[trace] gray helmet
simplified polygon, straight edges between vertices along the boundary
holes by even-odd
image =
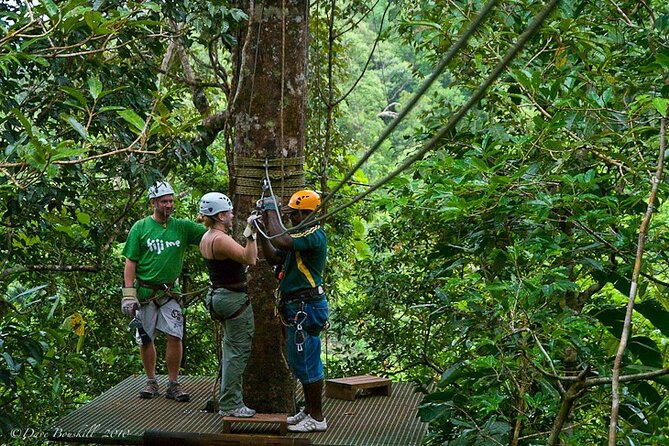
[[[158,198],[165,195],[174,195],[174,191],[172,187],[165,181],[161,181],[150,187],[148,191],[148,195],[149,199],[153,199]]]
[[[221,212],[231,211],[233,207],[231,200],[224,194],[216,192],[210,192],[203,196],[200,201],[200,214],[208,216],[214,216]]]

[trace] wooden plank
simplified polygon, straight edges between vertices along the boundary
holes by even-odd
[[[148,430],[144,433],[142,445],[147,446],[307,446],[311,444],[309,438],[291,438],[268,435],[230,434],[207,434],[184,432],[168,432]]]
[[[232,423],[263,424],[278,424],[280,435],[285,436],[287,433],[287,414],[283,413],[273,414],[256,413],[253,417],[239,417],[227,416],[223,417],[223,433],[231,433]]]
[[[369,375],[359,375],[350,377],[336,378],[327,380],[327,382],[333,382],[339,384],[355,386],[359,388],[366,388],[377,387],[389,385],[393,382],[390,379],[386,378],[377,377]]]
[[[365,390],[369,393],[380,395],[390,396],[392,383],[390,379],[386,378],[381,378],[369,375],[362,375],[350,377],[338,378],[326,380],[325,391],[325,396],[331,398],[341,399],[353,401],[358,390]]]

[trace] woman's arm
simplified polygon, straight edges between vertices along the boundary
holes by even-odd
[[[223,234],[216,238],[214,245],[214,250],[215,258],[220,259],[228,258],[245,265],[255,265],[257,258],[257,244],[255,240],[251,239],[247,239],[246,245],[243,247],[227,234]]]

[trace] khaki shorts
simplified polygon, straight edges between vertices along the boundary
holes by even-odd
[[[167,297],[152,301],[146,304],[142,304],[140,309],[137,315],[140,319],[144,330],[151,339],[155,339],[156,330],[176,337],[182,340],[184,321],[180,304],[174,299]],[[135,334],[138,344],[142,344],[141,338],[138,329]]]

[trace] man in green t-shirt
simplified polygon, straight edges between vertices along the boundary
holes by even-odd
[[[177,382],[182,355],[183,319],[176,281],[181,272],[186,251],[189,245],[198,245],[206,230],[204,226],[185,219],[170,218],[174,208],[174,191],[168,183],[160,182],[149,189],[149,198],[153,211],[152,215],[138,221],[132,226],[122,253],[126,258],[124,273],[124,283],[121,307],[123,314],[134,315],[141,321],[141,327],[137,329],[136,336],[144,369],[147,376],[147,382],[139,397],[148,399],[161,394],[156,379],[156,351],[154,341],[157,330],[167,335],[166,352],[166,362],[169,381],[165,397],[181,402],[189,401],[190,397]]]

